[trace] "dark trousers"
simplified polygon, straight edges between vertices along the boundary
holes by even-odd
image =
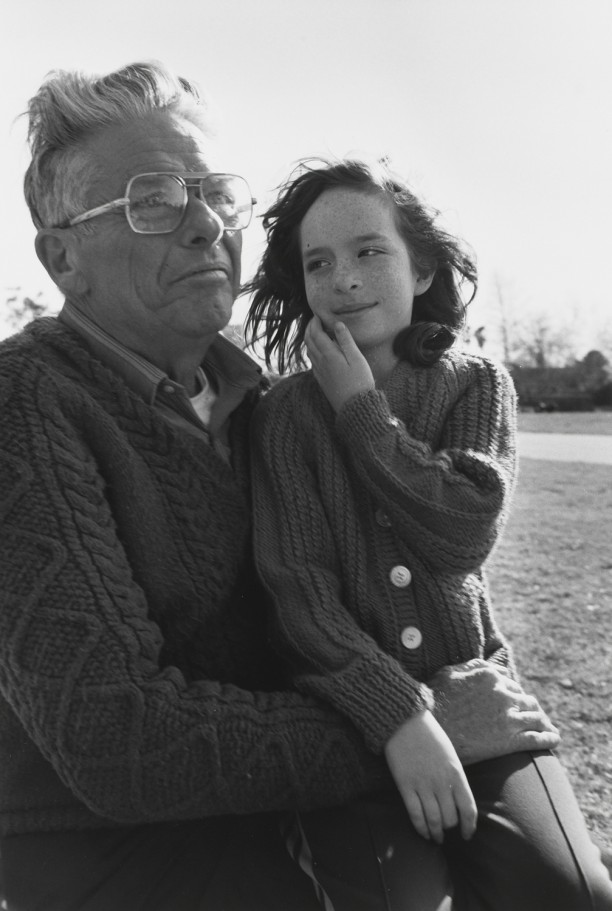
[[[275,814],[257,816],[213,819],[200,821],[64,833],[45,833],[10,836],[1,841],[0,850],[4,871],[5,894],[9,911],[320,911],[312,883],[291,859],[280,834],[279,819]]]
[[[299,814],[298,848],[311,864],[335,911],[612,911],[612,883],[591,840],[567,778],[558,760],[549,753],[523,753],[471,765],[466,771],[479,811],[477,831],[471,841],[464,841],[456,830],[448,832],[441,847],[418,836],[397,794],[360,800],[346,808]]]
[[[467,843],[454,832],[448,833],[442,848],[417,836],[397,795],[360,800],[348,807],[300,815],[303,843],[292,842],[304,861],[310,847],[310,865],[333,905],[318,901],[311,880],[290,857],[279,830],[279,819],[275,814],[80,832],[30,834],[3,838],[0,847],[9,911],[311,911],[333,907],[334,911],[612,911],[612,885],[589,835],[562,768],[551,754],[518,754],[468,767],[467,772],[479,809],[478,833]]]

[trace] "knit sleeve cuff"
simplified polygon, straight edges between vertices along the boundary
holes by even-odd
[[[405,673],[392,657],[379,652],[364,656],[354,662],[334,679],[334,704],[342,713],[347,715],[361,732],[369,749],[376,753],[381,753],[392,734],[413,715],[433,707],[434,701],[432,691],[424,684],[420,683]]]

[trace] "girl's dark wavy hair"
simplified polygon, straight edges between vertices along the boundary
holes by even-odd
[[[345,188],[372,193],[384,193],[394,202],[398,231],[406,243],[418,277],[435,274],[429,289],[415,297],[411,325],[399,332],[394,341],[394,351],[399,357],[417,365],[432,365],[452,346],[464,325],[466,308],[477,291],[477,272],[473,256],[458,239],[441,229],[437,223],[439,213],[425,205],[402,180],[392,173],[384,162],[373,164],[354,159],[343,159],[336,162],[323,159],[302,160],[281,189],[276,201],[262,217],[267,236],[267,246],[255,275],[242,290],[253,295],[245,326],[247,345],[262,342],[266,365],[271,368],[275,357],[280,374],[306,367],[304,333],[312,315],[306,296],[299,238],[299,228],[306,213],[321,194],[330,189]],[[471,286],[471,294],[464,303],[461,291],[465,281]]]

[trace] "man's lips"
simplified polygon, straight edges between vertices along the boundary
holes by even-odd
[[[226,264],[220,263],[211,264],[196,266],[180,274],[174,281],[179,282],[193,277],[204,276],[217,277],[221,275],[226,278],[230,279],[230,269]]]

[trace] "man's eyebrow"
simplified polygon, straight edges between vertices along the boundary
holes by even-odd
[[[377,232],[358,235],[351,238],[351,242],[360,243],[375,241],[384,241],[388,239],[386,235]],[[303,251],[302,255],[304,258],[325,254],[330,248],[323,246],[318,247],[313,247]]]

